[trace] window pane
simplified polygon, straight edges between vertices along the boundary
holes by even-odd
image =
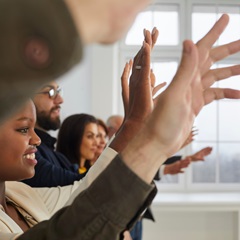
[[[179,41],[178,20],[178,13],[176,12],[154,12],[153,15],[154,22],[154,26],[158,26],[157,27],[159,31],[159,36],[156,45],[178,45]]]
[[[194,12],[192,15],[192,40],[195,42],[199,41],[210,29],[213,26],[217,19],[217,17],[215,13],[198,13]]]
[[[194,42],[196,42],[202,38],[210,29],[223,13],[227,12],[230,18],[230,22],[225,30],[221,35],[216,45],[221,45],[229,42],[234,41],[240,38],[240,7],[238,6],[199,6],[197,5],[193,7],[192,22],[192,38]]]
[[[219,87],[222,88],[227,88],[240,89],[240,76],[234,76],[227,79],[222,80],[224,81],[219,81],[218,84]],[[232,66],[233,65],[239,64],[240,63],[237,63],[233,64],[218,64],[218,66],[219,68]]]
[[[194,125],[198,130],[198,134],[195,136],[195,140],[202,141],[217,141],[217,102],[214,102],[210,104],[205,106],[204,107],[199,114],[196,119]]]
[[[160,94],[163,90],[167,89],[166,88],[172,80],[176,72],[178,65],[179,64],[175,61],[170,61],[168,62],[155,62],[152,64],[152,68],[156,78],[156,85],[163,82],[167,82],[167,83],[166,87],[162,88],[159,92]]]
[[[200,161],[192,163],[192,182],[195,183],[215,183],[216,181],[216,158],[217,160],[216,152],[217,148],[215,143],[214,145],[212,142],[199,143],[195,142],[191,145],[193,146],[193,150],[192,152],[194,153],[198,151],[203,148],[208,146],[213,147],[212,153],[209,156],[205,157],[205,161]]]
[[[162,176],[160,181],[158,181],[158,184],[171,184],[176,183],[174,184],[178,183],[179,179],[178,173],[177,175],[172,175],[168,174],[163,176]]]
[[[223,143],[219,144],[220,173],[220,183],[240,183],[240,142],[238,143],[233,143],[227,144],[229,143]]]
[[[152,14],[149,10],[148,12],[144,12],[139,14],[136,19],[133,25],[127,35],[125,42],[128,45],[142,45],[143,39],[144,41],[143,33],[143,29],[145,28],[149,30],[151,30],[153,27],[152,18]]]
[[[179,33],[178,20],[179,16],[178,11],[175,7],[174,10],[171,9],[167,11],[161,11],[157,10],[153,11],[147,11],[139,14],[136,19],[132,27],[128,33],[125,42],[126,45],[141,45],[143,40],[143,29],[145,28],[149,30],[153,30],[151,29],[156,26],[159,31],[159,36],[156,45],[177,45],[179,42]],[[159,8],[161,9],[161,5]]]
[[[240,37],[240,7],[238,6],[233,6],[225,7],[227,6],[221,7],[220,5],[219,9],[219,13],[218,16],[219,18],[222,14],[227,12],[230,18],[229,24],[219,39],[219,43],[220,45],[228,43],[232,41],[238,40]]]
[[[228,13],[230,20],[227,27],[215,44],[215,46],[231,42],[240,39],[240,4],[226,1],[220,1],[221,5],[217,3],[219,1],[204,1],[204,4],[201,0],[193,1],[171,1],[172,3],[163,4],[162,1],[157,1],[144,12],[139,14],[134,24],[130,30],[125,40],[126,45],[123,50],[128,50],[138,45],[142,45],[144,28],[151,30],[155,25],[159,31],[158,45],[151,57],[152,67],[156,77],[156,84],[167,82],[167,87],[172,80],[177,70],[179,59],[179,50],[180,36],[184,39],[188,38],[191,31],[193,41],[196,42],[202,38],[211,28],[224,12]],[[198,134],[194,138],[195,140],[187,147],[192,148],[193,153],[207,146],[212,146],[213,150],[212,154],[208,156],[204,162],[196,162],[191,164],[185,174],[173,176],[171,175],[164,175],[158,184],[164,188],[167,184],[167,189],[179,189],[182,183],[184,188],[192,187],[191,183],[193,183],[195,188],[204,187],[208,189],[216,185],[217,189],[225,186],[229,187],[234,185],[239,186],[240,180],[240,113],[240,101],[224,99],[220,101],[216,101],[204,107],[194,122],[194,127],[198,130]],[[216,81],[212,87],[240,89],[240,76],[235,76],[223,81]],[[218,67],[226,67],[240,63],[237,54],[215,64],[210,69]],[[159,91],[160,94],[166,87]],[[189,180],[192,181],[189,186]]]
[[[220,101],[219,104],[219,141],[240,141],[240,101],[238,100],[236,101]],[[231,149],[229,149],[228,151],[230,155],[231,153]],[[240,145],[239,143],[239,147],[240,149]]]

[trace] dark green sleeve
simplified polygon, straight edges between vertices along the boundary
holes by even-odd
[[[70,69],[81,60],[82,54],[82,47],[80,39],[72,18],[63,0],[0,0],[0,51],[1,55],[0,60],[0,121],[10,113],[20,106],[26,99],[31,97],[45,82],[52,81]]]
[[[121,233],[126,229],[130,228],[142,213],[151,203],[156,193],[156,187],[153,185],[149,185],[143,181],[128,168],[118,155],[109,165],[87,189],[78,195],[73,204],[68,207],[64,208],[59,211],[48,221],[40,223],[22,235],[18,240],[27,240],[31,239],[38,240],[101,240],[114,240],[119,239]]]

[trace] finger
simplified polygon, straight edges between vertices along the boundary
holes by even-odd
[[[168,83],[164,82],[159,84],[155,87],[154,88],[152,94],[153,96],[161,89],[166,86],[166,84]]]
[[[133,67],[134,69],[137,65],[141,66],[140,62],[142,57],[143,48],[144,42],[148,43],[151,47],[152,43],[151,33],[148,30],[144,29],[143,28],[144,39],[143,44],[141,48],[135,56],[133,62]]]
[[[143,46],[142,47],[138,52],[134,58],[133,64],[133,68],[134,68],[138,65],[139,66],[141,66],[141,62],[140,64],[142,58]],[[144,39],[143,44],[144,46],[144,42],[150,45],[151,47],[152,45],[152,39],[151,34],[149,30],[143,29]]]
[[[152,30],[151,37],[152,35],[152,49],[154,47],[157,41],[159,34],[159,32],[155,26]]]
[[[181,167],[182,168],[186,167],[190,164],[191,160],[188,156],[187,158],[183,159],[180,161]]]
[[[169,86],[170,87],[175,86],[177,91],[174,92],[180,92],[182,93],[186,91],[187,87],[188,86],[192,83],[198,69],[198,52],[195,45],[194,45],[192,41],[186,39],[183,43],[183,49],[182,58],[177,72]]]
[[[192,162],[198,162],[202,161],[202,162],[206,160],[204,159],[193,159]]]
[[[151,87],[154,88],[156,82],[156,78],[154,73],[152,69],[151,69],[150,73]]]
[[[197,44],[198,47],[206,49],[210,49],[217,40],[222,33],[226,27],[229,21],[229,17],[227,14],[223,14],[220,18],[214,25],[210,30]]]
[[[198,134],[198,129],[193,129],[191,134],[193,137]]]
[[[128,110],[129,106],[129,88],[128,81],[131,68],[130,67],[132,64],[132,60],[130,60],[129,63],[126,63],[121,77],[122,94],[123,103],[124,107],[125,116],[127,115],[129,108]]]
[[[183,163],[185,164],[181,164],[181,168],[187,168],[188,167],[190,163]]]
[[[150,70],[149,68],[150,64],[150,53],[148,53],[150,50],[150,45],[144,41],[141,50],[141,56],[139,55],[137,60],[138,64],[136,64],[136,56],[134,59],[132,67],[132,75],[131,78],[130,79],[130,85],[132,79],[138,79],[134,77],[132,77],[134,75],[140,76],[141,78],[145,77],[146,80],[149,81],[150,74]],[[145,67],[148,69],[149,69],[149,71],[148,70],[147,75],[143,75]],[[138,69],[137,70],[136,65],[140,66],[140,69]],[[133,81],[134,85],[137,81]]]
[[[207,147],[210,153],[212,152],[213,148],[211,147]]]
[[[144,29],[144,41],[150,45],[152,49],[152,36],[149,30]]]
[[[132,102],[133,102],[135,98],[135,94],[137,94],[135,89],[139,89],[145,92],[146,86],[150,84],[149,78],[150,80],[150,45],[148,44],[144,41],[141,50],[141,57],[140,54],[138,60],[137,58],[138,64],[138,68],[136,68],[136,64],[133,61],[132,72],[130,79],[129,86],[130,92],[129,105],[132,106]],[[141,85],[145,85],[145,87],[140,87]],[[142,94],[145,96],[145,93]],[[145,62],[147,59],[147,63]]]
[[[209,71],[208,72],[203,78],[203,88],[205,89],[209,87],[214,83],[217,81],[229,78],[230,77],[235,76],[240,74],[240,65],[234,65],[236,66],[232,66],[223,68],[214,69]]]
[[[240,99],[240,91],[238,90],[226,88],[220,89],[222,88],[210,88],[204,91],[204,103],[205,105],[211,103],[212,101],[226,98],[231,99]]]
[[[211,48],[210,55],[210,56],[213,62],[216,62],[225,58],[230,55],[234,54],[240,51],[240,40],[239,40],[232,42],[212,49]]]
[[[196,127],[197,126],[193,126],[191,131],[193,132],[191,133],[195,133],[196,132],[197,134],[198,130]]]

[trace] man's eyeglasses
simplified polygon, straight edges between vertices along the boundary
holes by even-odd
[[[48,94],[51,99],[55,99],[56,98],[58,94],[62,95],[62,90],[59,86],[57,89],[53,88],[52,88],[47,91],[39,92],[36,94]]]

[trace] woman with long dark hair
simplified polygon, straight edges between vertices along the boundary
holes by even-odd
[[[88,114],[75,114],[66,118],[63,122],[59,131],[58,138],[57,147],[57,151],[61,152],[68,158],[71,163],[76,164],[79,170],[79,173],[83,173],[87,172],[91,165],[90,161],[94,156],[96,152],[98,143],[98,123],[97,119],[93,116]]]

